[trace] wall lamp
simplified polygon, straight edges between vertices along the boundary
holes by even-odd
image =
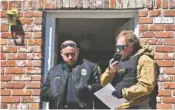
[[[17,45],[24,45],[24,31],[20,21],[18,18],[19,18],[19,13],[17,9],[15,8],[12,9],[7,11],[7,13],[8,25],[12,27],[10,27],[11,29],[11,33],[13,40],[16,46]]]

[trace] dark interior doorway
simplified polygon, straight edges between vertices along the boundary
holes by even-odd
[[[62,59],[59,51],[61,43],[65,40],[74,40],[79,46],[80,50],[80,54],[82,57],[92,61],[98,63],[102,71],[103,72],[108,65],[109,60],[111,59],[114,53],[115,47],[115,38],[116,32],[118,32],[123,26],[128,28],[133,26],[126,26],[132,24],[127,22],[131,20],[129,18],[115,19],[108,19],[96,18],[92,19],[78,18],[65,18],[63,19],[56,19],[56,31],[55,50],[55,64],[58,64]]]

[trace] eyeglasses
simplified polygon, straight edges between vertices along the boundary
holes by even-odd
[[[118,53],[119,52],[123,50],[124,50],[124,48],[128,45],[116,45],[116,49]]]
[[[77,45],[74,43],[65,43],[61,45],[61,49],[63,49],[67,47],[68,46],[75,48],[77,48]]]

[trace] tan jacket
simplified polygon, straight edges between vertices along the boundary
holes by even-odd
[[[138,104],[145,100],[148,96],[153,90],[155,86],[157,81],[156,66],[154,60],[151,58],[153,55],[148,47],[143,47],[135,54],[141,54],[141,56],[138,61],[137,64],[137,78],[138,82],[134,85],[129,87],[130,88],[123,88],[122,91],[123,97],[128,100],[128,101],[122,104],[121,104],[119,108],[127,108]],[[113,80],[113,77],[118,73],[110,73],[111,72],[113,72],[108,69],[108,67],[105,72],[101,75],[100,82],[101,80],[101,85],[104,86],[109,83]],[[120,71],[122,70],[118,70],[118,72]],[[109,73],[111,74],[109,76]]]

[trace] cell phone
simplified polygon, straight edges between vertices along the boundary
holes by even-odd
[[[115,53],[114,57],[112,58],[114,59],[113,62],[116,61],[120,61],[122,56],[120,53]]]

